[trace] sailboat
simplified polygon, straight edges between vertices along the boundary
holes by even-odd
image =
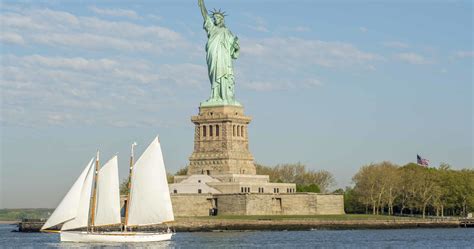
[[[136,143],[132,145],[130,161],[129,192],[127,198],[125,220],[121,223],[119,185],[117,155],[112,158],[100,169],[99,160],[99,152],[90,161],[52,214],[40,230],[44,232],[59,232],[61,241],[76,242],[148,242],[170,240],[173,234],[169,228],[162,232],[135,232],[139,227],[166,223],[174,220],[174,218],[160,143],[157,136],[134,164],[133,148]],[[101,232],[102,228],[106,228],[110,226],[120,226],[122,231],[110,232]],[[62,224],[61,231],[53,231],[47,229]]]

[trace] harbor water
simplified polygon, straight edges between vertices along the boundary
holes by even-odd
[[[171,241],[151,243],[127,244],[99,244],[65,243],[59,242],[59,234],[35,233],[27,233],[11,232],[17,228],[13,225],[0,225],[0,248],[7,248],[474,248],[474,228],[424,229],[397,229],[375,230],[323,230],[301,231],[253,231],[231,232],[211,232],[177,233]]]

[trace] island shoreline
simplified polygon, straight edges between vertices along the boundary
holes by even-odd
[[[159,231],[170,227],[177,232],[211,232],[234,231],[297,231],[320,230],[350,230],[373,229],[402,229],[425,228],[461,228],[460,220],[423,220],[419,219],[409,220],[346,220],[342,221],[334,220],[247,220],[215,219],[183,218],[176,221],[165,224],[144,227],[140,227],[138,231]],[[44,222],[19,222],[19,232],[38,232]],[[13,221],[9,224],[15,224]]]
[[[325,221],[309,220],[273,220],[269,221],[261,220],[254,221],[250,220],[231,220],[233,221],[224,220],[200,221],[192,220],[180,221],[170,224],[177,232],[228,231],[293,231],[316,230],[345,230],[368,229],[392,229],[415,228],[457,228],[461,226],[458,220],[452,221],[430,221],[412,220],[414,221],[380,220],[335,221],[329,220]]]

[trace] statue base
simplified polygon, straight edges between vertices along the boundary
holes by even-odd
[[[253,157],[249,150],[247,128],[251,120],[251,117],[244,115],[244,108],[240,106],[228,105],[222,105],[218,106],[200,106],[198,115],[192,116],[191,121],[195,124],[194,145],[194,150],[189,159],[188,175],[202,174],[213,175],[240,174],[249,175],[255,175],[256,171]]]
[[[236,106],[240,107],[242,106],[239,102],[234,99],[235,100],[224,100],[220,99],[220,100],[209,99],[200,103],[200,107],[204,107],[223,106]]]

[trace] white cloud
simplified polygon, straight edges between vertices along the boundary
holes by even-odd
[[[47,24],[54,23],[56,23],[60,25],[70,25],[75,26],[79,25],[79,19],[74,15],[68,12],[60,11],[56,11],[48,9],[38,9],[40,10],[29,11],[25,13],[30,13],[34,15],[34,16],[41,17],[40,20]]]
[[[399,53],[394,55],[395,58],[401,61],[406,62],[412,64],[421,65],[428,64],[432,64],[434,63],[432,60],[428,59],[421,55],[414,53],[410,52],[408,53]]]
[[[318,74],[322,69],[341,70],[358,68],[367,71],[371,71],[375,70],[374,64],[384,59],[381,56],[373,53],[363,51],[349,43],[324,41],[291,37],[277,37],[257,39],[253,39],[245,37],[241,39],[242,54],[237,63],[236,84],[242,84],[247,89],[255,91],[275,91],[293,89],[304,89],[317,87],[323,85]]]
[[[297,32],[308,32],[312,30],[308,27],[304,26],[298,26],[293,29]]]
[[[40,23],[36,23],[34,20],[25,13],[25,15],[17,14],[18,13],[13,13],[5,12],[7,13],[2,13],[2,15],[0,15],[0,21],[2,24],[3,32],[6,30],[12,29],[24,31],[35,30],[39,30],[37,31],[43,30],[48,28],[46,27]]]
[[[249,25],[247,26],[251,29],[259,32],[263,32],[265,33],[269,32],[269,29],[268,29],[266,20],[262,17],[248,13],[244,15],[251,21]]]
[[[368,28],[364,27],[359,27],[359,31],[363,33],[364,33],[368,32]]]
[[[51,113],[47,115],[47,123],[51,125],[60,125],[65,123],[68,121],[72,120],[72,118],[70,114],[69,114]]]
[[[252,81],[250,82],[246,81],[243,83],[243,87],[244,87],[247,89],[255,91],[263,91],[261,92],[272,91],[283,90],[286,88],[282,87],[282,83],[278,83],[274,81]]]
[[[76,15],[68,12],[48,9],[22,8],[10,8],[4,10],[0,18],[2,25],[2,41],[21,45],[26,44],[35,50],[44,52],[26,55],[2,54],[2,60],[0,88],[2,96],[2,109],[1,122],[7,124],[31,126],[32,125],[99,124],[125,126],[132,125],[159,124],[159,117],[155,115],[151,117],[144,115],[167,106],[180,104],[175,98],[175,92],[190,89],[194,91],[202,91],[208,80],[205,64],[198,65],[188,62],[163,64],[163,58],[190,58],[197,53],[196,45],[189,42],[178,32],[163,26],[129,22],[105,20],[95,17]],[[139,15],[130,12],[114,9],[102,9],[95,7],[93,11],[106,15],[127,16],[131,18]]]
[[[368,66],[372,63],[381,59],[381,56],[373,53],[361,51],[351,44],[342,42],[329,42],[318,40],[311,40],[299,38],[288,38],[274,37],[276,38],[252,39],[243,39],[245,49],[241,52],[252,57],[264,60],[273,63],[284,63],[289,65],[302,64],[319,65],[317,66],[327,67],[364,66]]]
[[[275,32],[273,33],[277,33],[279,34],[283,33],[287,34],[287,32],[295,32],[300,33],[309,32],[312,30],[311,27],[307,26],[277,26]]]
[[[407,48],[411,47],[406,43],[398,41],[387,41],[389,42],[385,42],[382,44],[386,47],[401,49]]]
[[[162,76],[161,78],[174,82],[176,85],[196,88],[200,88],[209,81],[207,74],[207,67],[203,65],[199,65],[188,63],[184,63],[179,65],[169,64],[165,64],[161,65],[159,71]]]
[[[145,124],[131,120],[148,120],[147,122],[159,121],[158,116],[146,117],[151,106],[155,112],[159,106],[163,107],[175,103],[173,92],[189,88],[199,90],[202,84],[207,78],[204,66],[187,63],[183,64],[176,64],[158,65],[151,62],[137,59],[111,58],[92,59],[81,57],[69,57],[34,55],[23,56],[5,55],[3,65],[0,72],[1,77],[0,86],[2,94],[2,123],[29,126],[33,125],[98,124],[109,124],[132,125]]]
[[[68,12],[45,9],[27,9],[17,12],[7,12],[0,16],[0,21],[5,34],[17,34],[16,38],[11,35],[9,40],[15,40],[21,42],[18,36],[22,37],[24,43],[40,44],[47,46],[88,50],[92,49],[103,50],[114,50],[130,52],[141,52],[157,54],[167,51],[173,53],[172,49],[190,49],[191,46],[181,34],[168,28],[156,25],[143,25],[122,21],[115,21],[103,20],[96,17],[76,16]]]
[[[19,9],[0,16],[5,34],[17,34],[25,44],[41,51],[54,51],[50,54],[14,55],[3,55],[0,86],[2,94],[2,122],[24,125],[39,124],[53,125],[74,124],[103,124],[123,127],[159,123],[159,116],[148,117],[146,113],[155,112],[160,108],[179,105],[182,101],[175,99],[176,92],[188,93],[198,91],[208,95],[209,83],[202,44],[197,45],[189,42],[178,32],[163,26],[140,24],[124,21],[113,21],[87,16],[79,16],[68,12],[45,9]],[[338,69],[356,67],[370,70],[381,59],[379,55],[361,50],[349,43],[324,41],[298,38],[273,37],[260,39],[242,38],[242,56],[236,63],[236,84],[253,91],[273,91],[306,88],[315,88],[322,85],[315,68],[320,67]],[[166,58],[189,58],[200,54],[198,65],[192,62],[172,63]],[[265,20],[256,18],[260,31],[267,30]],[[22,42],[17,36],[14,40]]]
[[[320,80],[313,78],[309,79],[305,79],[303,82],[304,86],[309,87],[307,88],[322,86],[323,84]]]
[[[1,32],[0,35],[0,42],[8,43],[18,45],[24,45],[25,43],[25,42],[22,36],[16,33],[8,32]]]
[[[323,83],[319,79],[313,78],[305,78],[303,79],[295,79],[291,80],[279,79],[273,79],[270,81],[264,81],[266,80],[258,81],[259,80],[253,81],[243,81],[242,84],[243,87],[250,90],[260,92],[279,91],[283,91],[302,88],[306,88],[306,89],[323,86]]]
[[[162,20],[162,17],[158,15],[151,14],[147,14],[146,16],[147,18],[152,20],[154,21],[158,21]]]
[[[462,59],[467,58],[473,58],[474,56],[474,51],[458,51],[456,52],[455,53],[455,57],[458,58]]]
[[[41,67],[56,68],[62,68],[74,70],[78,70],[87,72],[94,71],[101,72],[105,70],[111,70],[117,67],[119,65],[116,61],[109,59],[101,59],[95,60],[93,59],[89,60],[84,58],[78,57],[74,58],[56,57],[47,57],[39,55],[33,55],[29,56],[25,56],[20,59],[21,63],[32,65],[37,65]],[[19,59],[18,57],[15,59]]]
[[[90,30],[94,33],[99,32],[102,34],[118,36],[122,36],[130,38],[136,37],[140,39],[144,38],[161,40],[165,39],[171,42],[178,42],[182,41],[183,37],[177,32],[165,27],[155,25],[151,26],[146,26],[128,22],[120,21],[110,21],[104,20],[94,17],[81,17],[80,19],[82,28],[85,30]]]
[[[164,50],[156,46],[151,42],[145,41],[124,39],[120,38],[95,34],[79,33],[54,33],[52,34],[35,34],[30,37],[33,42],[51,46],[74,47],[84,49],[97,49],[108,50],[110,49],[131,52],[148,52],[159,53]]]
[[[100,8],[99,8],[95,6],[92,6],[88,8],[99,15],[103,15],[117,17],[126,17],[134,19],[136,19],[139,17],[136,12],[132,10],[120,9]]]

